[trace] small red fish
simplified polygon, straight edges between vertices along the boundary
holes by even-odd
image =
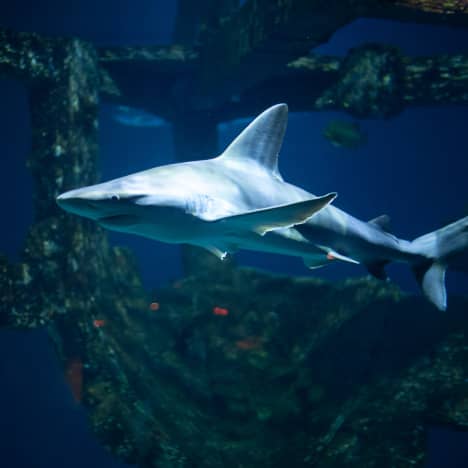
[[[229,314],[229,310],[227,308],[223,308],[218,306],[215,306],[213,309],[213,314],[217,316],[226,316]]]
[[[104,319],[94,319],[93,322],[93,326],[96,328],[100,328],[104,327],[106,322],[105,321]]]
[[[151,311],[156,311],[160,309],[160,304],[157,302],[152,302],[149,307]]]

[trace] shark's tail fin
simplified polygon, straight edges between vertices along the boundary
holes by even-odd
[[[414,265],[413,269],[416,277],[426,297],[440,310],[445,310],[447,305],[445,282],[445,273],[447,268],[450,268],[468,273],[468,216],[442,228],[424,235],[415,239],[412,243],[412,249],[416,254],[421,255],[422,259]]]

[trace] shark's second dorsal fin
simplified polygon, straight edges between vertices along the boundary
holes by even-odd
[[[390,224],[390,217],[385,214],[372,219],[367,223],[374,225],[374,226],[379,228],[384,231],[389,232],[390,232],[391,229]]]
[[[243,158],[255,160],[264,167],[270,170],[279,178],[281,178],[278,171],[278,156],[286,130],[288,114],[288,108],[286,104],[277,104],[267,109],[246,127],[234,140],[222,154],[221,158],[226,159]]]

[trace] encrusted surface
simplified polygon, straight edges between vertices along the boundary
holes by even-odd
[[[402,6],[407,7],[424,12],[435,13],[442,15],[468,14],[468,0],[444,0],[446,1],[438,0],[396,0],[392,2],[398,6]]]
[[[402,296],[396,287],[364,279],[335,284],[313,279],[276,277],[245,269],[225,269],[183,279],[162,290],[155,291],[143,308],[135,307],[131,313],[117,303],[102,311],[100,318],[105,322],[96,329],[81,323],[77,332],[75,352],[84,364],[84,403],[88,408],[93,428],[107,447],[126,461],[146,467],[173,466],[196,467],[285,466],[402,467],[424,465],[427,424],[447,424],[459,429],[468,429],[466,414],[468,359],[466,300],[452,299],[448,314],[440,314],[421,299]]]
[[[211,107],[206,99],[198,95],[190,83],[194,80],[200,65],[198,58],[188,63],[181,61],[179,76],[157,60],[146,65],[137,60],[132,64],[134,70],[129,74],[128,67],[131,62],[125,60],[112,62],[108,72],[103,68],[101,72],[101,92],[106,99],[126,102],[164,116],[180,127],[191,121],[198,124],[205,120],[208,124],[252,115],[278,101],[288,102],[292,111],[317,111],[333,109],[345,111],[357,117],[392,117],[410,105],[442,105],[450,103],[466,104],[468,100],[468,54],[412,57],[403,55],[398,48],[382,44],[365,44],[349,51],[345,58],[313,54],[296,58],[278,68],[261,82],[230,97],[227,101]],[[140,90],[146,88],[149,77],[157,84],[150,100]],[[142,86],[132,86],[130,78]],[[141,52],[136,48],[135,54]],[[176,144],[181,144],[176,138]]]
[[[329,89],[315,102],[318,109],[330,107],[340,107],[344,109],[352,109],[354,114],[362,117],[366,116],[391,115],[401,110],[403,106],[401,97],[403,76],[404,70],[398,49],[377,45],[373,45],[365,47],[357,48],[350,51],[340,68],[340,77],[335,85]]]

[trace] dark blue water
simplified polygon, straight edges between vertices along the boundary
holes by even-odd
[[[2,2],[1,11],[0,26],[22,31],[28,31],[57,36],[76,36],[99,45],[142,44],[150,44],[167,43],[172,33],[176,4],[174,0],[141,0],[135,3],[129,0],[103,1],[86,0],[72,1],[50,0],[17,0],[10,2]]]
[[[448,106],[435,108],[411,109],[390,120],[364,120],[361,125],[368,136],[368,144],[356,151],[334,148],[320,134],[330,119],[347,117],[337,113],[292,115],[280,161],[281,172],[286,179],[318,194],[339,191],[338,206],[363,219],[369,219],[386,212],[391,216],[393,231],[400,237],[411,238],[438,227],[455,218],[465,215],[468,201],[466,143],[467,107]],[[122,466],[105,453],[88,431],[83,411],[73,403],[43,331],[27,333],[0,331],[0,465],[13,468],[80,466],[118,467]],[[0,26],[57,35],[76,35],[100,44],[169,43],[175,10],[175,1],[114,2],[82,0],[73,4],[61,1],[17,1],[1,7]],[[0,173],[0,206],[4,220],[0,234],[0,249],[15,260],[32,217],[31,180],[23,164],[30,149],[30,134],[26,93],[17,83],[2,81],[0,85],[0,147],[2,151],[2,165]],[[318,48],[321,53],[343,55],[351,47],[371,40],[396,44],[406,53],[415,55],[466,52],[468,31],[368,20],[360,20],[338,32],[329,43]],[[102,108],[100,129],[101,165],[103,178],[111,178],[172,161],[174,157],[170,128],[144,129],[126,128],[111,120],[109,112]],[[154,287],[180,275],[180,253],[177,247],[163,245],[137,237],[112,235],[113,242],[130,246],[137,256],[146,286]],[[430,468],[468,466],[460,464],[468,457],[466,437],[434,429],[430,438]],[[300,260],[276,256],[241,252],[238,256],[238,262],[284,273],[306,274]],[[361,268],[341,265],[314,273],[332,279],[363,274]],[[391,269],[394,278],[407,290],[415,290],[414,281],[404,267]],[[466,292],[466,280],[449,273],[449,292]],[[218,136],[220,150],[240,131],[240,127],[230,126]]]

